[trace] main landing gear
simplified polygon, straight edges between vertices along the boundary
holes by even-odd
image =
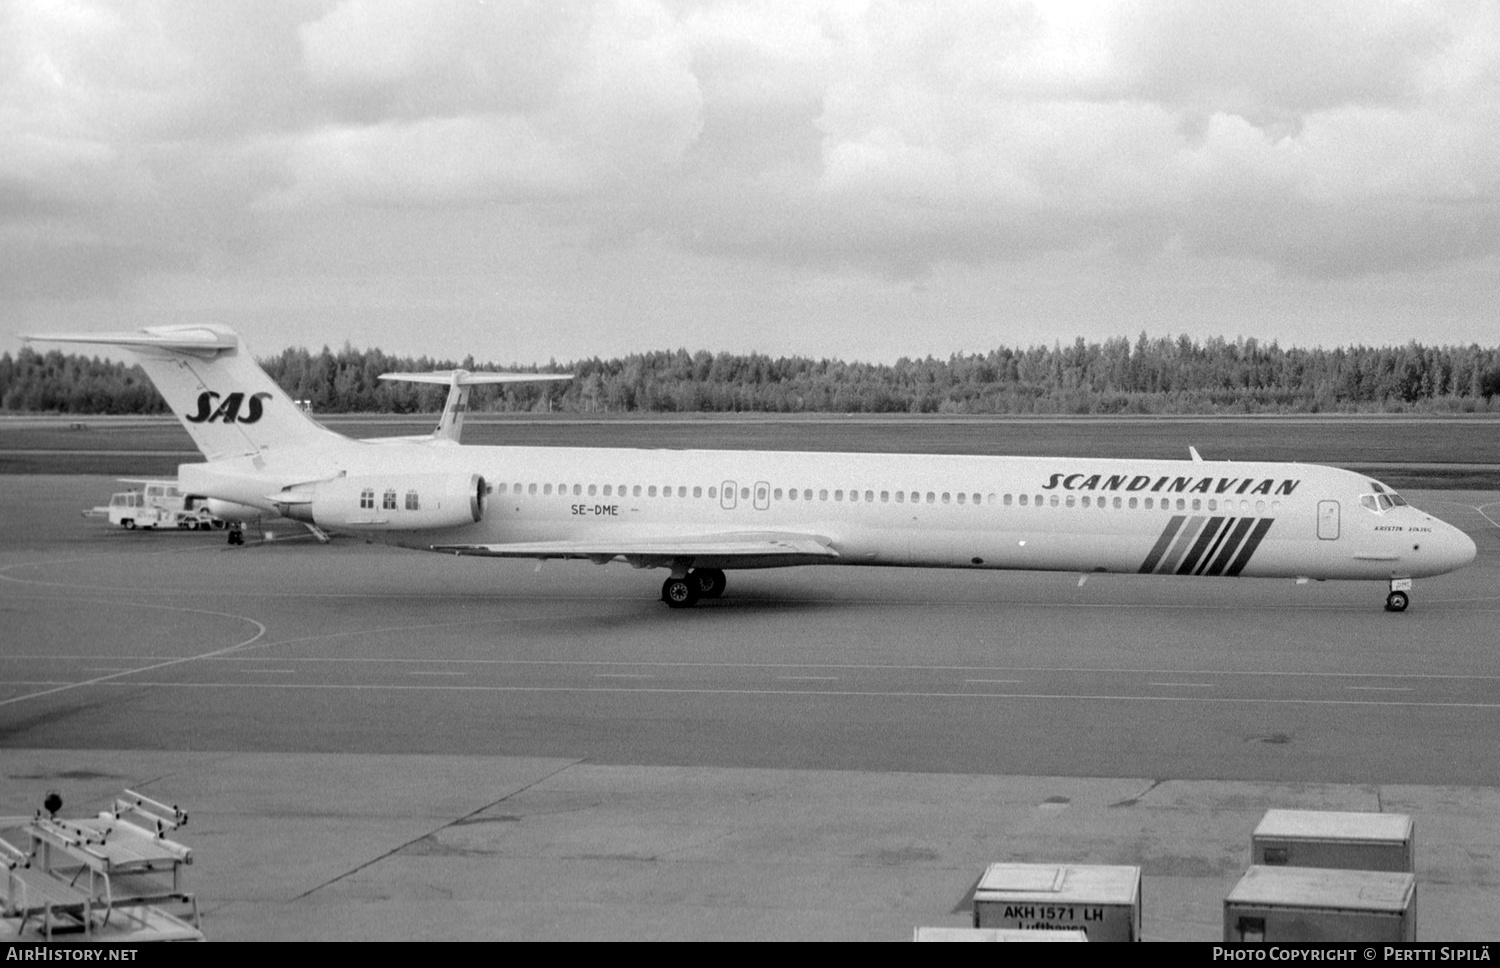
[[[238,522],[230,524],[227,539],[227,543],[232,546],[244,544],[244,537],[242,527]]]
[[[1390,584],[1390,591],[1385,602],[1385,610],[1389,612],[1404,612],[1409,605],[1409,595],[1411,588],[1411,579],[1393,579]]]
[[[661,597],[668,606],[674,608],[685,608],[694,605],[702,598],[717,598],[722,595],[727,585],[727,579],[723,571],[716,569],[700,569],[690,571],[681,577],[670,577],[663,583]]]

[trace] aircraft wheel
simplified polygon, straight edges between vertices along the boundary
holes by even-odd
[[[1409,603],[1409,597],[1406,592],[1398,591],[1391,591],[1387,598],[1385,606],[1385,610],[1392,612],[1401,612],[1405,611]]]
[[[228,545],[242,545],[244,542],[242,530],[230,530],[228,536]]]
[[[663,583],[661,597],[664,602],[673,608],[685,608],[696,604],[699,598],[698,581],[685,577],[683,578],[669,578]]]
[[[690,573],[689,579],[697,579],[699,598],[712,599],[720,597],[726,589],[727,579],[723,571],[716,569],[699,569]]]

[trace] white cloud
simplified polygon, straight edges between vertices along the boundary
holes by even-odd
[[[65,297],[81,284],[122,294],[165,274],[259,272],[266,249],[386,210],[430,228],[467,209],[475,248],[531,247],[518,265],[554,260],[587,273],[585,250],[783,279],[849,273],[887,287],[896,278],[974,279],[980,267],[1056,266],[1122,257],[1183,271],[1228,260],[1313,278],[1409,272],[1489,258],[1500,249],[1500,6],[1412,0],[1266,0],[1254,3],[828,0],[514,0],[322,0],[282,5],[250,0],[163,0],[128,8],[82,0],[38,0],[0,6],[0,292]],[[536,228],[530,243],[485,229],[499,221]],[[340,273],[359,263],[363,240],[352,236]]]

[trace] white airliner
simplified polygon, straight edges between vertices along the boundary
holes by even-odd
[[[674,608],[723,594],[726,570],[824,564],[1311,579],[1358,579],[1388,582],[1387,610],[1405,610],[1413,578],[1441,575],[1471,562],[1477,547],[1464,532],[1408,505],[1394,490],[1360,474],[1314,464],[1203,461],[1194,450],[1189,461],[874,454],[464,446],[458,443],[470,385],[560,377],[468,372],[386,375],[451,386],[443,419],[432,435],[374,440],[347,439],[314,422],[258,367],[231,329],[205,326],[148,328],[134,333],[35,335],[34,341],[112,345],[135,355],[207,459],[178,467],[182,492],[209,497],[214,515],[241,522],[281,514],[314,527],[409,548],[476,556],[585,559],[669,570],[661,598]]]

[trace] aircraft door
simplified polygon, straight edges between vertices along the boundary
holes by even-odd
[[[754,484],[754,506],[756,510],[765,510],[769,509],[770,491],[769,486],[767,482],[761,481]]]
[[[1317,526],[1318,538],[1325,540],[1334,540],[1339,537],[1340,529],[1340,509],[1339,502],[1330,500],[1319,501]]]
[[[730,479],[722,482],[720,491],[721,505],[722,509],[731,510],[735,508],[737,499],[737,490],[736,483]]]

